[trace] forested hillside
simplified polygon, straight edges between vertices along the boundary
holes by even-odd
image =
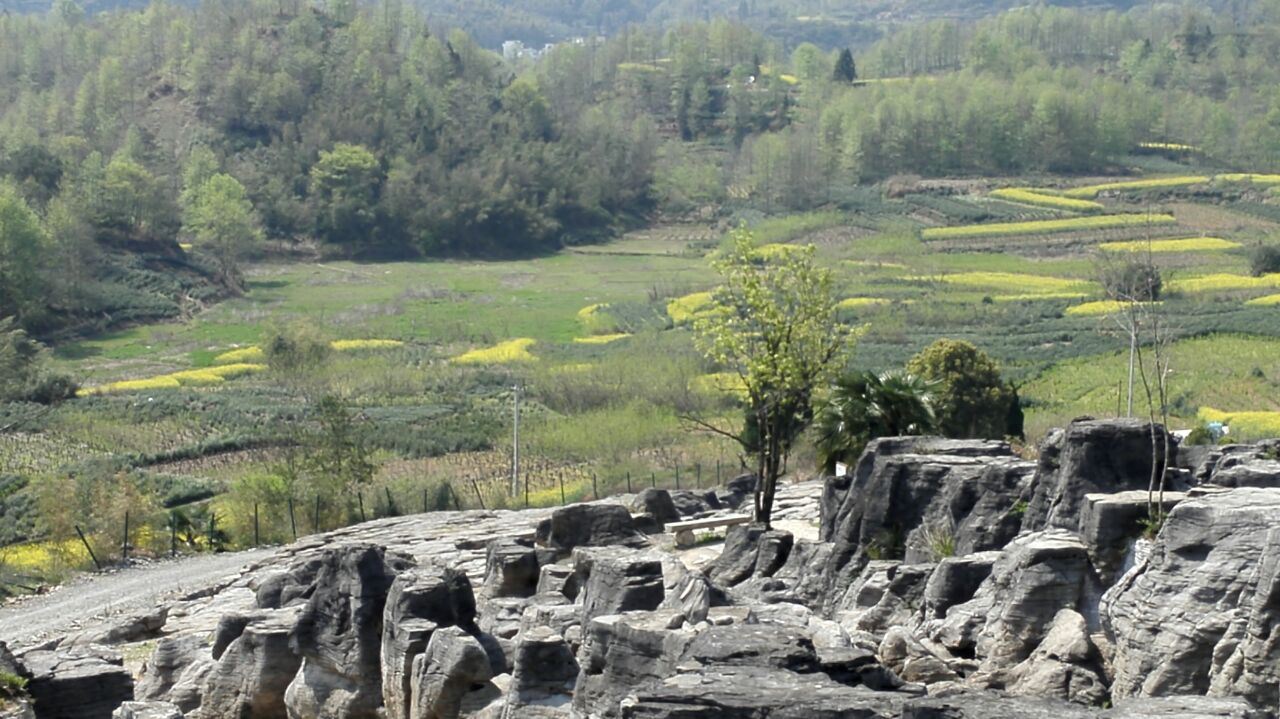
[[[357,7],[351,3],[208,2],[194,8],[158,3],[141,10],[90,15],[70,0],[60,0],[48,14],[0,16],[0,205],[5,220],[0,311],[41,335],[191,313],[242,286],[239,263],[266,251],[376,258],[435,256],[524,256],[611,237],[658,214],[727,217],[832,206],[856,210],[871,184],[902,172],[933,176],[1040,172],[1095,173],[1123,169],[1140,145],[1193,154],[1213,167],[1250,169],[1280,161],[1280,17],[1273,3],[1255,3],[1213,16],[1179,8],[1100,13],[1041,6],[974,22],[951,20],[917,24],[852,56],[805,43],[788,52],[782,44],[732,20],[627,30],[605,39],[560,46],[536,62],[507,63],[457,29],[441,35],[427,16],[398,0]]]

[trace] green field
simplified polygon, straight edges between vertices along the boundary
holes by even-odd
[[[58,488],[70,470],[92,474],[107,465],[133,472],[169,506],[220,517],[233,543],[247,541],[254,504],[267,514],[269,540],[286,539],[281,490],[270,483],[288,457],[286,428],[310,415],[319,396],[339,396],[370,431],[375,478],[358,499],[370,514],[443,506],[502,506],[526,501],[509,495],[512,385],[522,387],[522,476],[528,479],[530,504],[548,504],[649,483],[705,486],[739,469],[737,449],[723,439],[693,431],[683,415],[734,419],[733,393],[694,349],[689,324],[716,279],[708,261],[721,245],[722,231],[693,223],[652,226],[601,245],[531,259],[504,261],[262,263],[249,267],[246,295],[210,307],[188,321],[137,327],[56,347],[56,363],[81,381],[87,395],[42,415],[18,418],[22,431],[0,435],[0,472]],[[1048,255],[1034,248],[1046,241],[1035,224],[1026,234],[1002,228],[999,249],[963,249],[920,239],[924,225],[915,208],[928,205],[955,215],[948,227],[965,227],[968,207],[982,207],[990,197],[952,195],[933,205],[886,200],[864,211],[814,213],[754,220],[758,242],[778,254],[790,243],[811,243],[835,273],[842,322],[862,328],[849,367],[887,370],[942,336],[971,341],[997,360],[1025,402],[1030,440],[1078,415],[1112,416],[1123,403],[1127,343],[1098,278],[1108,256],[1131,254],[1107,231]],[[1170,411],[1176,427],[1192,426],[1208,412],[1234,413],[1252,428],[1267,427],[1268,416],[1241,413],[1280,411],[1280,320],[1270,303],[1275,278],[1250,278],[1245,247],[1269,240],[1276,226],[1260,219],[1228,227],[1232,205],[1173,195],[1166,202],[1182,239],[1212,231],[1215,242],[1187,242],[1151,255],[1163,270],[1166,292],[1159,306],[1175,335]],[[257,347],[270,327],[304,323],[337,345],[323,365],[295,378],[268,371],[224,370],[263,362]],[[1104,211],[1080,219],[1134,216],[1110,191],[1102,194]],[[807,449],[791,463],[800,472],[811,471]],[[352,519],[324,514],[326,527]]]

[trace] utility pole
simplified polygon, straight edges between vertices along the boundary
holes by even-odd
[[[519,493],[519,428],[520,406],[520,385],[513,385],[513,436],[512,459],[512,474],[510,491],[510,495],[515,498]]]

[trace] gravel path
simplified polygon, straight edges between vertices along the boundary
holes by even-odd
[[[16,649],[23,649],[40,643],[54,636],[89,629],[104,628],[118,619],[150,611],[160,600],[189,594],[219,584],[225,579],[237,577],[244,568],[271,556],[276,549],[261,549],[234,553],[198,555],[173,561],[164,561],[96,574],[84,575],[43,595],[25,597],[0,607],[0,639]]]

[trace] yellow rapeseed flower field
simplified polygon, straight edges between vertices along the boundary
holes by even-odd
[[[337,340],[330,343],[331,348],[336,351],[348,351],[381,349],[389,349],[402,347],[404,343],[398,340],[382,339],[357,339],[353,340]]]
[[[1280,437],[1280,412],[1272,411],[1257,411],[1227,412],[1208,407],[1202,407],[1198,412],[1198,419],[1205,422],[1220,422],[1230,428],[1231,436],[1235,437],[1256,439],[1263,438]]]
[[[1200,148],[1188,144],[1161,142],[1139,142],[1138,147],[1144,149],[1162,150],[1180,152],[1198,152]]]
[[[497,364],[519,362],[531,362],[537,359],[528,349],[535,344],[535,340],[531,338],[519,338],[499,343],[493,347],[471,350],[454,358],[453,362],[461,364]]]
[[[1095,212],[1105,209],[1102,204],[1089,200],[1070,198],[1030,189],[1018,188],[1005,188],[993,191],[989,194],[994,198],[1025,204],[1058,209],[1086,212]]]
[[[1260,297],[1248,301],[1244,304],[1255,306],[1271,306],[1280,305],[1280,294],[1273,294]]]
[[[606,344],[632,336],[627,333],[615,333],[611,334],[596,335],[585,337],[578,337],[574,338],[573,342],[579,344],[584,344],[595,345]]]
[[[670,301],[667,306],[667,313],[675,324],[682,324],[693,320],[702,311],[706,310],[712,302],[712,293],[708,291],[692,293]]]
[[[840,309],[855,309],[876,306],[880,306],[890,304],[891,300],[885,298],[867,297],[852,297],[841,300],[837,303],[836,307]]]
[[[1026,295],[1036,295],[1073,293],[1083,296],[1094,289],[1091,283],[1077,279],[1001,272],[976,271],[942,275],[934,277],[919,276],[906,279],[915,280],[932,280],[964,287],[979,288],[991,288],[1016,292]]]
[[[264,371],[267,366],[260,364],[237,363],[182,371],[140,379],[119,381],[81,389],[77,396],[87,396],[99,394],[166,389],[175,389],[180,387],[207,386],[219,384],[226,380],[253,373]]]
[[[1147,241],[1143,240],[1101,243],[1098,247],[1104,251],[1121,252],[1142,252],[1149,251],[1154,253],[1175,252],[1212,251],[1228,250],[1240,247],[1240,243],[1213,237],[1158,240]]]
[[[1239,173],[1228,173],[1215,176],[1215,180],[1225,182],[1246,182],[1254,184],[1260,184],[1269,185],[1280,184],[1280,174],[1261,174]]]
[[[259,347],[253,346],[228,351],[218,355],[214,358],[213,363],[219,365],[225,364],[248,363],[260,363],[265,362],[265,352]]]
[[[923,240],[965,239],[972,238],[1046,234],[1064,232],[1110,229],[1134,226],[1175,224],[1176,220],[1172,215],[1164,214],[1134,214],[1099,215],[1061,219],[927,228],[920,233]]]
[[[1214,178],[1204,175],[1180,176],[1152,178],[1140,180],[1127,181],[1084,186],[1071,189],[1064,192],[1064,196],[1076,198],[1092,198],[1105,191],[1119,191],[1153,189],[1188,186],[1210,182]]]
[[[1084,303],[1067,308],[1065,314],[1072,316],[1100,316],[1112,314],[1122,311],[1132,304],[1114,300],[1103,300]],[[1151,304],[1149,303],[1136,303],[1140,304]],[[1157,301],[1156,305],[1161,304]]]
[[[1280,287],[1280,273],[1267,274],[1260,277],[1256,277],[1226,273],[1216,273],[1207,275],[1172,280],[1167,284],[1170,290],[1192,293],[1207,292],[1220,292],[1255,289],[1266,289]]]

